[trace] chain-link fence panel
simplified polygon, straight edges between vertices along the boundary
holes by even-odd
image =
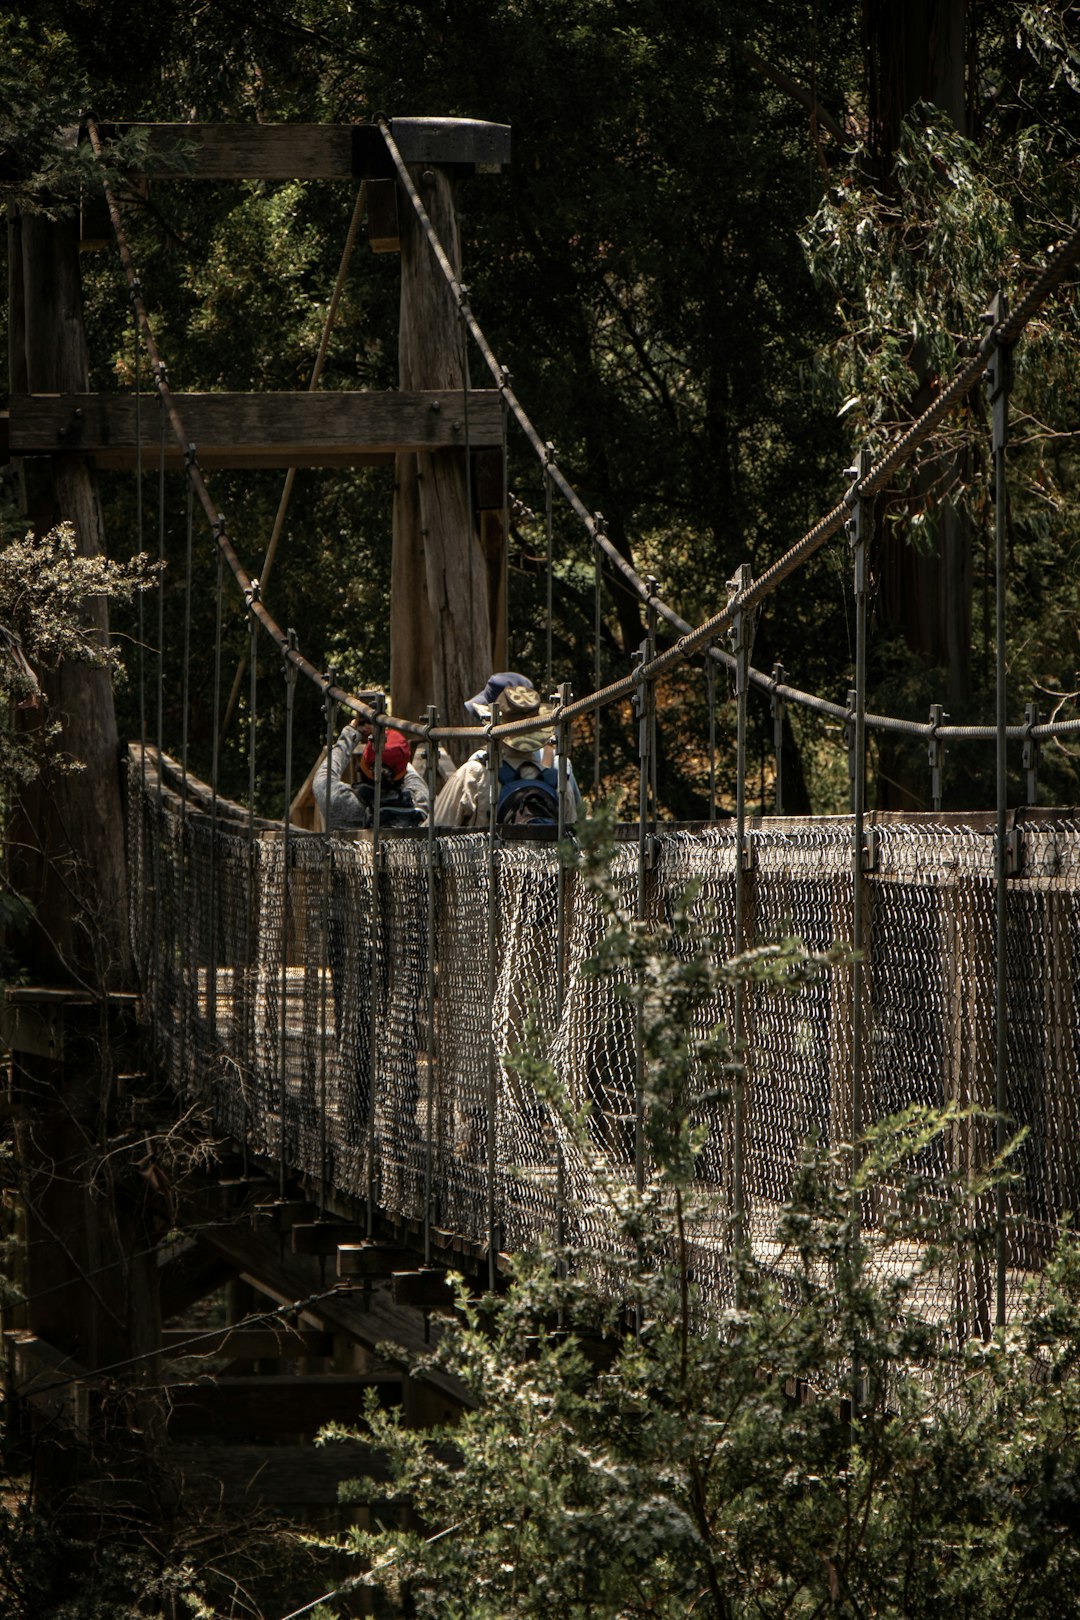
[[[616,1260],[612,1200],[648,1173],[638,1128],[640,1039],[625,968],[593,966],[606,926],[599,898],[549,840],[490,841],[481,833],[384,835],[376,858],[371,834],[319,835],[208,819],[134,760],[130,780],[130,915],[133,945],[162,1068],[182,1100],[210,1103],[215,1126],[261,1155],[404,1220],[512,1250],[552,1238]],[[862,1127],[917,1104],[954,1109],[948,1128],[906,1167],[929,1214],[943,1195],[946,1174],[974,1180],[995,1155],[996,877],[993,833],[981,824],[887,822],[875,828],[865,874],[864,938],[853,941],[852,822],[840,818],[806,825],[774,822],[751,830],[742,853],[730,828],[660,829],[646,840],[616,842],[608,871],[610,895],[627,920],[639,915],[656,948],[725,960],[733,951],[736,883],[743,883],[746,950],[794,936],[819,953],[838,942],[861,950],[863,991]],[[1051,1252],[1060,1221],[1080,1200],[1080,1007],[1080,827],[1065,818],[1025,821],[1013,836],[1005,900],[1007,1028],[1002,1083],[1009,1128],[1023,1131],[1005,1204],[1008,1304]],[[846,962],[793,987],[760,980],[744,994],[744,1154],[737,1179],[731,1098],[703,1102],[697,1121],[707,1127],[690,1232],[691,1276],[706,1303],[730,1298],[729,1254],[736,1214],[760,1263],[778,1263],[772,1232],[806,1142],[849,1143],[853,1121],[852,967]],[[993,1317],[993,1254],[987,1251],[919,1282],[917,1308],[962,1332],[987,1331]],[[887,1189],[866,1200],[862,1220],[871,1263],[883,1277],[917,1269],[922,1255],[883,1236],[896,1201]],[[693,1008],[688,1033],[700,1040],[735,1029],[735,984],[725,975]],[[971,1216],[993,1238],[995,1199],[987,1194]],[[534,1086],[531,1060],[543,1061],[548,1078]],[[556,1098],[581,1117],[570,1125]]]

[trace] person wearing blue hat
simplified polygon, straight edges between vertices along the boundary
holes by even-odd
[[[533,683],[528,677],[514,672],[502,672],[491,675],[482,692],[466,701],[464,705],[467,716],[474,722],[485,723],[489,720],[494,705],[503,691],[509,687],[519,687],[532,689]]]
[[[542,704],[536,689],[508,680],[487,705],[497,724],[526,719],[534,721],[530,729],[500,740],[496,823],[556,825],[559,818],[558,782],[559,768],[552,731],[553,710]],[[452,776],[439,793],[433,813],[434,824],[445,827],[488,828],[490,811],[487,747],[477,750]],[[581,804],[581,797],[568,759],[563,813],[565,826],[576,821]]]

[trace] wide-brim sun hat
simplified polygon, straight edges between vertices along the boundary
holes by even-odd
[[[513,672],[498,672],[490,677],[483,690],[465,702],[464,706],[467,713],[474,719],[485,722],[491,717],[492,707],[503,691],[509,687],[521,687],[532,690],[531,683],[526,676]]]
[[[555,711],[543,704],[537,691],[527,684],[518,683],[504,687],[497,697],[493,718],[497,725],[516,720],[532,719],[534,723],[530,730],[499,739],[503,750],[513,754],[530,755],[548,745],[551,739],[550,719]]]

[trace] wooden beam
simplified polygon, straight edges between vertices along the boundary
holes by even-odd
[[[396,452],[502,446],[502,415],[498,390],[451,391],[430,390],[421,392],[206,393],[173,395],[178,413],[203,468],[226,467],[352,466],[391,463]],[[9,448],[12,456],[56,455],[67,450],[92,455],[100,467],[132,470],[136,460],[136,402],[134,396],[79,394],[12,395],[9,414]],[[143,397],[140,420],[143,467],[157,466],[160,449],[159,413],[155,398]],[[166,466],[182,467],[184,458],[170,432],[165,447]]]
[[[403,1391],[402,1375],[394,1373],[370,1374],[324,1374],[308,1376],[222,1377],[191,1382],[170,1382],[167,1386],[169,1405],[168,1431],[171,1437],[199,1433],[211,1433],[223,1438],[268,1436],[276,1434],[312,1434],[328,1422],[354,1423],[360,1420],[368,1390],[377,1390],[381,1405],[400,1405]]]
[[[154,179],[234,180],[238,179],[285,180],[352,179],[357,172],[354,166],[354,128],[361,127],[348,124],[225,124],[141,123],[104,123],[99,126],[105,139],[136,130],[146,133],[153,160],[148,167]]]
[[[294,1254],[322,1256],[336,1255],[339,1245],[347,1243],[358,1243],[364,1234],[364,1229],[352,1223],[337,1221],[324,1220],[310,1224],[294,1224],[291,1230],[291,1247]]]
[[[380,130],[372,124],[226,124],[121,122],[98,125],[105,139],[135,130],[145,132],[153,159],[146,171],[155,179],[240,180],[345,180],[357,178],[393,178],[394,170]],[[393,136],[406,163],[432,162],[469,172],[498,172],[510,162],[511,131],[508,125],[466,118],[404,118],[390,120]]]
[[[198,1240],[177,1256],[159,1259],[161,1316],[163,1320],[181,1314],[207,1295],[224,1286],[236,1273],[237,1267],[215,1247]]]
[[[89,1389],[85,1380],[93,1377],[80,1363],[36,1334],[22,1329],[6,1329],[3,1336],[10,1370],[9,1394],[25,1401],[49,1419],[60,1421],[82,1435],[87,1431]]]
[[[438,1268],[427,1268],[419,1270],[393,1273],[391,1280],[392,1294],[395,1303],[426,1311],[452,1312],[457,1304],[453,1286],[448,1279],[445,1270]]]
[[[284,1200],[279,1198],[271,1201],[256,1203],[252,1212],[254,1219],[259,1223],[281,1234],[288,1234],[296,1224],[309,1221],[315,1213],[315,1208],[309,1202],[298,1200]]]
[[[403,1307],[396,1307],[381,1287],[362,1295],[336,1291],[304,1307],[304,1316],[316,1319],[331,1331],[340,1332],[373,1351],[388,1343],[401,1347],[404,1362],[430,1354],[431,1342],[438,1339],[438,1324],[433,1322],[427,1334],[422,1318]],[[326,1287],[318,1259],[281,1253],[277,1237],[262,1237],[248,1228],[235,1225],[208,1228],[202,1236],[258,1287],[284,1303],[306,1298]],[[460,1408],[474,1405],[473,1397],[461,1381],[446,1373],[429,1368],[421,1375],[424,1383],[448,1398],[443,1420],[449,1420]]]
[[[337,1247],[337,1275],[341,1278],[388,1279],[396,1272],[412,1268],[419,1264],[418,1258],[405,1248],[377,1243],[343,1243]]]
[[[367,235],[372,250],[377,253],[400,252],[400,232],[397,203],[397,186],[395,181],[387,179],[377,179],[368,181],[367,208]]]
[[[331,1333],[314,1329],[296,1329],[282,1325],[275,1327],[252,1328],[226,1327],[212,1337],[199,1336],[199,1329],[165,1328],[162,1333],[162,1352],[168,1356],[227,1357],[231,1360],[281,1359],[286,1360],[309,1356],[330,1357],[334,1352],[334,1339]]]
[[[177,1480],[182,1500],[188,1503],[207,1502],[228,1507],[280,1506],[298,1508],[337,1505],[339,1485],[349,1479],[365,1479],[378,1483],[388,1483],[390,1472],[386,1455],[361,1441],[339,1441],[319,1448],[300,1444],[268,1445],[236,1445],[208,1448],[197,1445],[171,1444],[163,1454],[162,1463]],[[444,1444],[431,1447],[433,1454],[451,1462],[458,1458],[453,1447]]]

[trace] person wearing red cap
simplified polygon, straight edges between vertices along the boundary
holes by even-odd
[[[351,784],[343,780],[346,767],[361,740],[366,724],[357,717],[345,724],[331,753],[328,772],[325,759],[319,764],[312,781],[312,792],[325,824],[334,829],[370,828],[374,821],[376,794],[376,750],[374,740],[369,737],[360,755],[357,779]],[[423,825],[427,820],[429,804],[427,785],[412,766],[410,744],[401,732],[391,728],[384,732],[379,790],[379,820],[382,827]]]

